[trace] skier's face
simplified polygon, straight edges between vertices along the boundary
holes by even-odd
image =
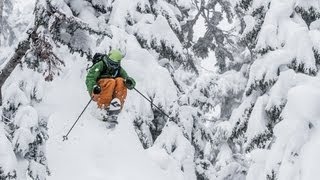
[[[108,60],[108,66],[113,69],[118,69],[120,67],[120,63],[115,62],[111,60]]]

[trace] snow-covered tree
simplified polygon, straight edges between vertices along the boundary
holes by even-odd
[[[14,74],[20,74],[22,77],[18,79],[9,79],[5,87],[3,105],[2,109],[3,113],[3,121],[5,125],[9,140],[11,141],[18,164],[16,168],[17,174],[17,178],[26,178],[26,171],[32,179],[46,179],[47,173],[49,173],[45,153],[45,142],[48,138],[46,126],[46,117],[38,113],[36,109],[32,105],[40,101],[43,94],[43,81],[41,75],[37,74],[30,70],[29,71],[25,70],[24,72],[14,72]]]
[[[197,11],[197,15],[196,17],[200,15],[204,20],[206,29],[206,31],[203,36],[198,39],[192,46],[193,51],[197,57],[205,58],[208,57],[209,51],[214,51],[216,59],[216,67],[217,65],[220,72],[224,72],[230,69],[226,66],[228,66],[230,62],[235,61],[232,52],[231,54],[231,49],[235,43],[234,39],[231,35],[232,31],[227,31],[223,29],[223,27],[219,26],[222,21],[227,21],[231,23],[233,19],[233,14],[232,7],[230,1],[226,0],[217,0],[207,1],[203,0],[199,1],[196,0],[192,2],[196,7]],[[193,23],[190,20],[189,23]],[[190,34],[189,37],[193,37]],[[193,33],[192,31],[188,33]],[[191,39],[188,40],[191,41]]]
[[[164,150],[180,164],[182,171],[187,179],[191,179],[195,178],[200,179],[232,178],[237,179],[244,178],[247,168],[244,158],[241,156],[234,155],[234,146],[232,142],[228,142],[231,132],[231,125],[227,120],[230,118],[232,110],[240,105],[241,96],[244,91],[247,80],[247,65],[251,59],[246,53],[237,54],[244,51],[244,47],[238,46],[236,36],[234,31],[225,31],[218,26],[225,16],[231,23],[232,15],[232,7],[230,1],[194,1],[195,8],[197,7],[198,14],[189,20],[182,26],[186,32],[185,48],[193,48],[188,52],[197,56],[207,57],[210,50],[214,51],[218,60],[218,69],[221,74],[210,73],[206,72],[204,73],[200,72],[200,75],[190,88],[184,88],[184,94],[180,95],[176,104],[172,106],[171,110],[172,120],[167,124],[152,148],[153,149],[157,147]],[[201,15],[205,20],[207,28],[206,34],[195,43],[193,41],[193,27]],[[211,115],[219,110],[219,114],[215,116]],[[179,155],[176,154],[182,151],[183,153]],[[201,41],[206,41],[206,45]],[[180,131],[178,136],[176,131]],[[194,159],[192,164],[190,159]]]
[[[288,160],[292,164],[297,164],[296,160],[299,155],[302,144],[298,139],[297,142],[284,142],[289,140],[285,134],[294,133],[294,127],[288,121],[288,110],[292,115],[289,99],[295,99],[294,95],[289,95],[294,88],[304,82],[308,82],[318,71],[319,28],[318,23],[319,2],[313,1],[302,1],[298,0],[282,1],[269,0],[271,1],[239,1],[237,6],[238,12],[242,12],[243,18],[246,25],[242,32],[243,38],[251,52],[253,62],[250,66],[249,79],[241,105],[233,113],[231,117],[231,121],[233,125],[233,130],[231,140],[234,141],[239,152],[246,153],[251,153],[253,157],[253,164],[249,171],[247,179],[276,179],[289,178],[287,173],[292,171],[280,170],[290,166]],[[305,136],[306,131],[303,132],[297,131],[298,135]],[[280,133],[286,131],[290,129],[288,133]],[[269,156],[269,161],[264,158]],[[269,154],[267,149],[271,149]],[[255,176],[259,173],[259,177]]]
[[[180,123],[184,130],[185,133],[189,132],[190,139],[195,149],[194,159],[196,167],[197,178],[200,179],[232,178],[239,179],[244,177],[245,171],[243,159],[238,157],[234,156],[232,150],[233,144],[227,141],[231,134],[231,126],[228,120],[231,114],[230,110],[235,108],[239,103],[247,79],[244,76],[244,72],[229,71],[220,75],[206,72],[202,74],[188,93],[181,97],[179,103],[180,107],[177,111],[179,115]]]
[[[13,151],[12,145],[8,138],[7,133],[4,128],[3,122],[1,120],[0,125],[0,141],[1,145],[0,156],[0,179],[16,179],[17,175],[17,171],[16,166],[17,161]]]
[[[250,51],[252,60],[254,57],[255,59],[255,53],[254,53],[257,41],[257,38],[259,33],[261,29],[262,24],[264,23],[264,19],[269,6],[270,0],[263,1],[251,0],[241,0],[236,3],[236,5],[234,8],[238,18],[239,18],[240,24],[239,23],[240,32],[242,35],[242,41],[241,41]]]

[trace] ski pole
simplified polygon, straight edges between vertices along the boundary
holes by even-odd
[[[157,106],[149,99],[147,97],[134,87],[134,90],[137,92],[148,101],[152,104],[150,105],[152,105],[158,109],[162,114],[166,116],[170,119],[172,118],[167,114],[160,108]]]
[[[77,123],[80,118],[87,108],[93,99],[92,97],[81,113],[78,117],[77,119],[69,130],[67,134],[63,136],[63,141],[68,140],[68,136],[69,134]]]

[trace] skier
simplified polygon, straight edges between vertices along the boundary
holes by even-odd
[[[118,50],[111,50],[108,55],[96,53],[93,59],[98,59],[94,65],[90,68],[86,77],[86,83],[87,89],[90,95],[97,104],[100,109],[106,110],[106,114],[103,118],[104,121],[112,122],[117,124],[117,116],[120,112],[124,104],[127,94],[127,89],[131,90],[134,88],[136,83],[134,79],[128,76],[125,70],[121,67],[120,63],[123,58],[122,53]]]

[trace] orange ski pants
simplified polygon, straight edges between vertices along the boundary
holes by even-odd
[[[105,109],[106,108],[109,106],[112,100],[112,99],[117,98],[120,100],[121,104],[121,108],[122,108],[126,98],[127,94],[127,88],[124,83],[124,79],[120,77],[114,79],[112,78],[104,78],[99,80],[98,83],[98,84],[101,88],[101,93],[99,94],[93,94],[93,100],[97,102],[99,108]]]

